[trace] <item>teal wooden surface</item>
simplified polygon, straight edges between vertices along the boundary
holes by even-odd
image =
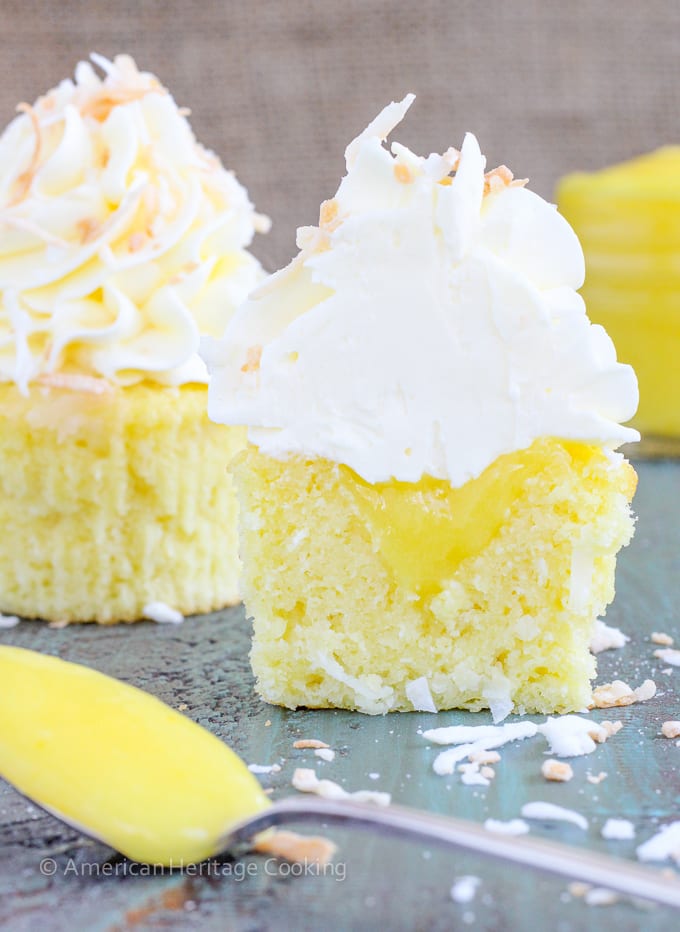
[[[639,463],[640,484],[635,504],[639,519],[635,541],[620,557],[616,600],[606,619],[632,637],[626,648],[600,655],[599,682],[619,677],[636,686],[649,676],[657,681],[658,695],[646,704],[593,713],[593,719],[621,719],[625,729],[589,756],[572,760],[575,776],[569,784],[547,784],[539,773],[546,746],[539,738],[503,749],[495,781],[487,788],[463,786],[458,779],[437,777],[430,768],[436,753],[417,732],[421,728],[458,723],[483,724],[490,720],[485,713],[404,714],[375,718],[335,711],[287,711],[264,705],[254,696],[247,658],[249,630],[241,608],[187,621],[181,626],[79,627],[55,630],[30,622],[0,633],[0,642],[30,647],[90,665],[149,690],[221,736],[249,763],[281,764],[281,772],[260,778],[278,797],[289,793],[293,767],[305,765],[349,788],[390,790],[396,802],[474,819],[517,817],[525,801],[540,799],[577,809],[590,820],[587,833],[568,825],[532,823],[532,833],[627,858],[665,822],[680,818],[680,746],[659,736],[662,721],[680,718],[680,668],[665,676],[648,637],[652,631],[665,631],[680,640],[680,462]],[[290,867],[259,857],[220,861],[201,867],[202,875],[143,876],[103,846],[86,841],[0,782],[0,926],[11,930],[164,928],[169,929],[462,929],[667,930],[678,925],[667,909],[646,909],[626,903],[593,908],[567,895],[565,882],[471,856],[364,833],[333,829],[326,832],[341,846],[332,873],[293,877]],[[638,829],[636,841],[604,841],[599,834],[607,817],[631,818]],[[466,905],[454,903],[448,894],[453,880],[464,873],[483,879],[474,902]],[[299,737],[321,737],[339,752],[329,764],[291,746]],[[604,771],[609,775],[599,786],[587,782],[585,773]],[[56,873],[47,877],[38,866],[45,857]]]

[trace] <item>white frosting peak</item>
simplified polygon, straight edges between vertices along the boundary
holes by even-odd
[[[389,151],[382,142],[412,104],[411,94],[400,103],[391,103],[346,150],[347,172],[334,199],[322,205],[319,227],[298,230],[299,256],[285,269],[275,275],[238,310],[221,341],[205,341],[205,356],[213,375],[209,393],[209,414],[215,421],[249,425],[251,441],[273,457],[298,454],[346,463],[367,481],[416,481],[426,474],[460,484],[478,475],[501,454],[524,448],[543,435],[613,446],[638,438],[637,432],[619,425],[635,413],[638,387],[632,368],[617,363],[613,344],[601,327],[591,325],[577,291],[584,279],[584,257],[575,233],[554,207],[518,183],[504,166],[484,176],[485,162],[474,135],[466,135],[461,150],[422,158],[395,142]]]
[[[146,378],[171,384],[208,379],[197,350],[201,334],[221,334],[232,311],[264,276],[258,263],[246,250],[256,230],[265,230],[269,222],[255,213],[246,191],[216,157],[197,143],[185,115],[152,74],[139,72],[131,58],[120,55],[112,62],[93,54],[93,60],[105,73],[101,79],[89,63],[79,63],[74,81],[66,80],[31,106],[23,105],[0,139],[0,381],[15,381],[23,391],[34,380],[48,381],[55,372],[101,376],[127,385]]]

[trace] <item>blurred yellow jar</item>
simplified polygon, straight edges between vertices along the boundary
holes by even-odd
[[[680,146],[669,146],[622,164],[591,173],[573,173],[562,179],[557,188],[558,207],[574,228],[582,244],[586,259],[586,280],[582,292],[591,320],[604,326],[614,341],[619,359],[635,366],[640,386],[640,405],[634,423],[644,437],[680,438]]]

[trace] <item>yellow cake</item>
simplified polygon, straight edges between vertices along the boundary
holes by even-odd
[[[602,324],[613,337],[622,358],[634,365],[640,384],[640,405],[634,423],[644,435],[680,438],[680,315],[677,310],[680,297],[680,225],[680,146],[669,146],[625,163],[590,173],[574,173],[561,180],[557,192],[559,207],[579,235],[586,256],[587,274],[582,292],[593,321]]]
[[[511,712],[566,712],[586,706],[596,662],[589,649],[596,619],[613,599],[616,554],[632,537],[635,472],[615,448],[638,434],[621,425],[635,410],[638,389],[631,367],[620,365],[606,333],[590,324],[577,290],[583,279],[583,254],[568,223],[504,167],[488,172],[474,136],[466,136],[462,149],[423,159],[396,143],[389,152],[382,142],[410,106],[411,98],[387,107],[347,149],[347,172],[334,199],[322,205],[319,228],[299,230],[300,253],[289,267],[273,276],[236,312],[222,340],[205,342],[210,371],[209,414],[220,423],[248,425],[249,444],[232,465],[239,500],[243,598],[255,625],[251,658],[258,692],[267,701],[285,706],[338,707],[376,714],[395,710],[490,709],[496,721]]]
[[[246,442],[243,428],[212,425],[206,416],[207,372],[197,352],[202,334],[221,334],[232,310],[264,276],[258,262],[246,249],[256,229],[266,229],[265,219],[256,215],[244,189],[213,154],[202,148],[167,90],[124,55],[112,62],[93,56],[104,77],[87,64],[78,65],[75,81],[66,81],[20,113],[0,138],[0,518],[3,529],[0,560],[0,612],[59,622],[161,620],[215,609],[238,602],[237,504],[226,463]]]

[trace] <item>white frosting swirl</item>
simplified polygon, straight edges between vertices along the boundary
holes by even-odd
[[[460,155],[454,150],[422,159],[395,142],[389,152],[381,143],[412,103],[411,97],[387,107],[346,150],[347,172],[334,200],[322,206],[320,228],[299,230],[300,253],[290,266],[273,276],[236,312],[222,341],[205,341],[205,356],[212,374],[208,410],[214,421],[249,425],[250,440],[275,458],[295,453],[345,463],[370,483],[394,478],[414,482],[426,474],[460,484],[478,475],[501,454],[528,447],[537,437],[550,436],[613,447],[639,437],[636,431],[618,425],[634,414],[639,394],[633,369],[617,363],[613,344],[601,326],[590,325],[578,289],[584,280],[584,257],[575,234],[555,208],[521,185],[503,167],[485,177],[485,162],[474,136],[467,134]]]
[[[139,72],[131,58],[119,55],[114,62],[92,56],[105,73],[102,80],[88,63],[79,64],[74,81],[66,80],[14,119],[0,139],[0,381],[14,381],[25,392],[30,382],[66,374],[98,376],[127,385],[145,379],[170,384],[208,380],[205,367],[197,352],[201,334],[221,334],[232,311],[264,276],[258,261],[245,250],[257,230],[266,230],[269,222],[256,214],[244,188],[213,154],[199,146],[183,113],[153,75]]]

